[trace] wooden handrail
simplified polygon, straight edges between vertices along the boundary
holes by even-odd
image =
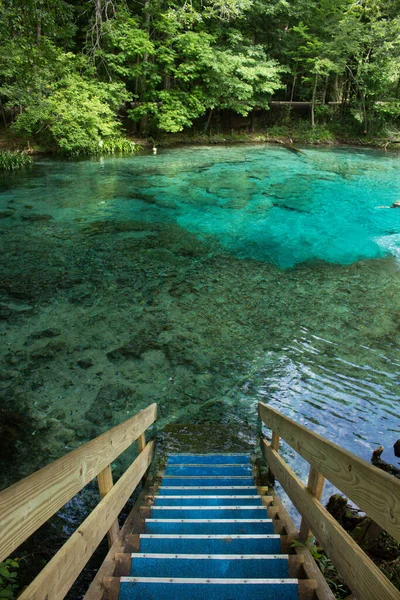
[[[0,563],[35,531],[64,505],[88,483],[111,464],[115,459],[146,431],[156,419],[157,405],[152,404],[128,420],[104,433],[98,437],[1,492],[0,497]]]
[[[301,539],[307,537],[309,527],[354,594],[364,600],[400,600],[400,593],[349,535],[320,503],[324,476],[352,500],[375,521],[399,540],[400,481],[302,426],[262,403],[259,403],[259,417],[273,431],[272,444],[262,439],[261,448],[268,466],[290,498],[303,518],[300,534]],[[278,454],[278,444],[279,436],[283,439],[311,464],[307,488]]]
[[[44,568],[24,592],[19,596],[19,600],[47,600],[51,599],[60,600],[65,596],[92,555],[95,550],[134,490],[140,482],[151,462],[154,450],[154,441],[150,441],[144,449],[103,499]]]
[[[391,535],[400,542],[400,480],[377,468],[346,450],[311,431],[263,403],[259,403],[259,417],[272,431],[280,436],[314,468],[347,496],[363,511]]]

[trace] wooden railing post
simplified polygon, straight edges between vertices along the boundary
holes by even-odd
[[[139,453],[143,451],[146,445],[146,443],[145,432],[138,437],[138,447]]]
[[[279,448],[279,444],[280,438],[278,434],[274,431],[272,433],[272,437],[270,446],[272,450],[274,450],[278,452]],[[274,485],[275,480],[275,476],[270,467],[268,465],[268,476],[271,484]]]
[[[315,468],[311,466],[310,468],[308,481],[307,488],[317,500],[320,500],[322,495],[325,479]],[[305,543],[311,534],[310,528],[305,518],[303,516],[301,523],[298,538],[300,542]]]
[[[100,494],[102,500],[113,487],[113,480],[111,468],[109,464],[105,469],[98,474],[98,483]],[[117,538],[119,533],[119,527],[118,518],[113,523],[107,534],[108,542],[110,549],[112,545],[113,545]]]
[[[146,441],[145,432],[138,437],[138,449],[139,453],[143,452],[146,446]],[[141,482],[143,487],[145,485],[147,477],[147,473],[145,473],[143,477]]]
[[[274,450],[278,451],[279,447],[279,441],[280,439],[278,434],[274,431],[272,433],[271,448]]]

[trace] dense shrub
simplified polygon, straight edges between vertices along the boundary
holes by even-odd
[[[40,140],[44,147],[72,156],[97,154],[110,142],[112,148],[116,140],[120,139],[120,124],[116,117],[116,112],[126,97],[126,92],[120,84],[105,83],[83,77],[77,73],[70,73],[49,87],[47,95],[38,94],[18,117],[13,125],[13,130],[22,137],[32,136]]]

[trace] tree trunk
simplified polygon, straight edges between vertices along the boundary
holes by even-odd
[[[326,102],[327,91],[329,80],[329,76],[327,75],[325,79],[325,81],[322,96],[322,104],[325,104]]]
[[[171,88],[171,76],[170,74],[166,74],[164,78],[164,90],[170,90]]]
[[[400,97],[400,77],[399,77],[396,88],[395,93],[395,97],[398,98]]]
[[[0,99],[0,108],[2,115],[3,120],[5,128],[7,129],[8,125],[7,123],[5,114],[3,104],[1,98]]]
[[[340,101],[339,86],[339,75],[340,74],[336,73],[333,84],[332,100],[335,102],[339,102]]]
[[[315,74],[314,86],[313,89],[311,105],[311,124],[314,129],[315,126],[315,102],[317,87],[318,80],[318,76],[319,75]]]
[[[95,4],[95,27],[94,25],[95,31],[95,47],[99,48],[100,46],[101,37],[102,33],[102,26],[103,22],[102,17],[102,9],[101,0],[94,0]]]
[[[365,95],[364,91],[361,91],[360,89],[360,94],[362,105],[364,131],[365,136],[368,132],[367,112],[366,109]]]
[[[297,79],[297,64],[296,67],[293,77],[293,81],[292,84],[290,100],[290,104],[292,104],[294,95],[295,87]]]
[[[210,109],[208,117],[205,125],[204,130],[207,131],[210,123],[213,112],[213,108],[211,109]]]
[[[145,100],[146,82],[146,70],[145,65],[149,62],[149,57],[148,52],[144,52],[142,64],[144,65],[144,73],[141,78],[141,82],[140,99],[142,102]],[[145,0],[144,7],[144,19],[145,29],[148,34],[150,30],[150,17],[149,8],[150,0]],[[140,132],[143,133],[147,132],[147,123],[148,125],[147,115],[143,115],[140,120]]]
[[[343,85],[342,97],[341,112],[342,116],[344,115],[347,103],[348,93],[350,82],[348,77],[344,82]]]
[[[39,19],[36,24],[36,29],[35,27],[36,33],[36,43],[38,47],[40,45],[41,35],[41,23]]]

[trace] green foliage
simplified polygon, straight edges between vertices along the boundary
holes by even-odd
[[[87,79],[75,72],[67,75],[49,87],[48,94],[33,96],[23,113],[18,116],[13,126],[15,132],[20,135],[37,137],[44,140],[48,146],[63,153],[75,156],[83,154],[95,154],[108,139],[115,140],[120,134],[120,125],[115,116],[115,112],[126,97],[124,89],[118,84],[107,84],[93,80]]]
[[[145,96],[147,100],[127,113],[137,122],[144,114],[150,115],[160,130],[171,132],[178,132],[192,125],[194,119],[204,114],[211,109],[228,109],[245,116],[256,106],[268,107],[268,100],[274,92],[282,86],[280,76],[285,69],[275,61],[268,58],[263,47],[249,44],[239,31],[231,32],[228,49],[218,46],[218,36],[204,32],[180,31],[181,26],[174,23],[175,37],[162,42],[156,49],[156,53],[163,64],[163,68],[174,83],[170,89],[156,90],[147,90]],[[158,87],[158,81],[153,81],[154,85]],[[166,18],[162,24],[166,27]]]
[[[375,102],[374,108],[377,114],[385,117],[389,117],[388,116],[397,118],[400,117],[400,100],[389,100],[385,101]]]
[[[119,78],[129,82],[144,74],[143,57],[154,54],[154,45],[150,40],[147,32],[143,31],[140,27],[136,19],[135,20],[124,7],[111,19],[105,23],[103,33],[103,41],[102,48],[97,50],[95,56],[100,72],[104,71],[108,76]]]
[[[316,125],[315,127],[311,127],[307,121],[302,120],[298,122],[295,135],[302,138],[306,143],[314,143],[318,144],[331,143],[335,140],[335,137],[328,127],[324,125]]]
[[[336,599],[337,600],[344,600],[349,597],[350,591],[340,576],[332,562],[324,552],[322,548],[318,546],[314,543],[314,539],[310,537],[305,544],[295,540],[291,543],[293,547],[303,548],[307,548],[314,559],[325,578]]]
[[[8,171],[20,168],[32,164],[32,158],[25,153],[9,151],[0,151],[0,170],[6,170]]]
[[[131,117],[136,120],[144,114],[153,116],[158,128],[164,131],[173,133],[181,131],[186,127],[190,127],[194,119],[205,112],[205,106],[203,101],[194,94],[187,96],[184,92],[177,90],[160,91],[158,97],[160,102],[144,103],[140,107],[127,112]]]
[[[146,0],[142,3],[129,3],[124,0],[80,3],[73,0],[0,0],[0,117],[6,126],[12,123],[19,135],[38,140],[45,148],[71,155],[98,153],[100,147],[116,147],[114,140],[124,138],[121,121],[142,134],[159,131],[178,132],[190,128],[195,120],[204,116],[204,126],[208,128],[208,117],[223,110],[246,116],[255,108],[267,109],[271,99],[312,101],[312,118],[316,125],[314,133],[306,131],[300,122],[297,133],[311,142],[330,142],[334,124],[339,122],[356,135],[376,135],[387,127],[398,129],[400,117],[400,7],[394,0],[364,0],[358,3],[347,0],[297,0],[290,2],[279,0],[197,0],[181,3],[170,0]],[[295,111],[287,111],[284,125],[292,128]],[[326,102],[333,102],[342,107],[333,114]],[[122,120],[128,114],[131,121]]]
[[[268,138],[272,140],[276,138],[290,137],[294,137],[292,135],[292,127],[283,124],[281,125],[275,125],[268,128],[267,131]]]
[[[325,125],[316,125],[315,127],[311,127],[310,122],[303,120],[299,120],[289,124],[275,125],[267,129],[268,138],[272,140],[283,138],[291,138],[296,142],[302,142],[308,144],[332,144],[336,138],[334,133],[331,128]]]
[[[19,564],[17,560],[7,559],[6,561],[0,563],[0,600],[14,600],[16,592],[19,586],[16,582],[17,576],[17,569],[19,568]]]

